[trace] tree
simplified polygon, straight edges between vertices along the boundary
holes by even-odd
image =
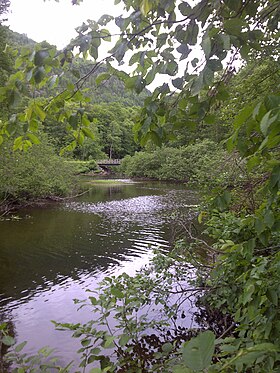
[[[0,3],[0,18],[2,18],[3,15],[7,13],[10,6],[10,0],[1,0]],[[0,22],[0,25],[4,20],[5,22],[5,19],[1,19]]]
[[[88,97],[81,92],[86,80],[96,72],[101,64],[106,64],[107,72],[100,74],[96,79],[97,87],[114,73],[124,82],[127,88],[140,92],[155,79],[156,75],[163,74],[172,79],[172,87],[165,83],[156,89],[151,97],[147,100],[136,129],[138,139],[143,146],[149,138],[158,143],[165,141],[173,130],[185,125],[186,131],[203,118],[207,122],[213,122],[213,116],[208,116],[210,106],[226,97],[226,84],[235,62],[240,57],[248,61],[252,56],[260,55],[263,47],[268,48],[277,38],[277,23],[279,15],[279,2],[275,0],[270,2],[253,0],[247,1],[213,1],[202,0],[192,7],[185,1],[179,3],[173,0],[158,1],[140,0],[135,1],[125,0],[123,4],[127,13],[127,17],[119,16],[114,20],[120,30],[118,39],[107,58],[98,61],[98,52],[101,44],[112,39],[110,32],[104,27],[114,19],[106,14],[97,21],[89,21],[77,29],[79,35],[62,51],[57,51],[51,47],[38,48],[35,54],[25,51],[17,61],[17,66],[22,68],[21,73],[11,78],[7,88],[2,91],[2,100],[8,100],[11,106],[18,101],[26,83],[37,91],[47,85],[51,86],[59,83],[59,76],[51,74],[51,69],[59,66],[70,67],[77,47],[83,57],[91,56],[95,61],[90,71],[78,79],[75,84],[70,85],[48,104],[38,98],[36,104],[37,112],[30,108],[25,110],[31,113],[28,118],[17,117],[17,122],[23,124],[26,132],[35,120],[42,121],[42,117],[55,111],[60,119],[63,104],[71,101],[80,102]],[[122,66],[126,61],[133,67],[130,75],[121,70]],[[74,139],[73,145],[77,144],[78,133],[73,131]],[[67,119],[71,114],[64,109],[64,115]],[[200,95],[203,89],[208,91],[207,95]],[[200,52],[200,59],[192,56]],[[214,78],[220,72],[220,80]],[[119,68],[115,68],[115,63],[119,64]]]

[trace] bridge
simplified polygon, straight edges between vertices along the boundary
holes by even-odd
[[[121,160],[119,159],[107,159],[105,160],[98,160],[96,161],[97,165],[101,167],[118,166],[121,164]]]
[[[110,173],[111,171],[111,167],[114,166],[119,166],[121,162],[121,160],[119,159],[107,159],[105,160],[98,160],[96,161],[97,165],[107,173]]]

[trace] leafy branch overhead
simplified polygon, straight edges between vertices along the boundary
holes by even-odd
[[[0,90],[1,101],[7,101],[12,109],[22,105],[22,113],[9,117],[1,130],[2,136],[17,135],[22,136],[22,141],[18,140],[16,147],[22,149],[32,145],[35,134],[46,116],[55,116],[61,121],[66,121],[73,136],[72,146],[82,142],[84,136],[90,136],[86,119],[73,127],[71,118],[76,115],[79,107],[87,104],[89,98],[83,89],[85,81],[102,65],[106,65],[106,73],[96,77],[97,86],[113,74],[123,81],[128,89],[133,89],[139,93],[159,76],[165,75],[168,82],[158,86],[147,100],[135,128],[135,137],[143,145],[150,139],[159,144],[168,139],[171,131],[183,125],[188,126],[207,118],[211,106],[227,97],[226,81],[233,70],[237,60],[255,58],[266,48],[276,54],[278,48],[274,46],[279,35],[277,25],[279,14],[279,1],[213,1],[201,0],[193,7],[186,1],[167,0],[163,1],[136,0],[114,1],[123,5],[125,14],[114,19],[111,15],[104,15],[97,21],[89,20],[76,29],[78,35],[62,52],[49,45],[37,46],[35,52],[25,48],[19,53],[15,63],[17,72],[11,76],[6,87]],[[57,72],[60,67],[71,70],[76,53],[93,61],[92,69],[86,74],[77,78],[76,84],[69,84],[64,90],[57,94],[63,74]],[[55,95],[47,100],[41,92],[47,87],[49,92],[56,87]],[[21,100],[26,94],[33,98],[25,107]],[[110,27],[113,21],[120,31],[112,34]],[[109,43],[110,49],[104,58],[104,44]]]

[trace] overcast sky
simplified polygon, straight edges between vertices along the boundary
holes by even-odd
[[[84,0],[80,6],[73,6],[70,0],[61,0],[57,2],[54,0],[48,0],[44,2],[43,0],[11,0],[10,12],[6,24],[9,25],[11,30],[27,34],[27,36],[37,42],[47,40],[49,43],[57,45],[58,48],[62,48],[67,45],[71,38],[75,37],[75,27],[79,26],[88,19],[98,20],[102,14],[118,15],[122,13],[121,8],[114,6],[114,0]]]

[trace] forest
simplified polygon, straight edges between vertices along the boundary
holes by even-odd
[[[280,4],[278,0],[193,1],[170,0],[114,0],[124,8],[124,16],[114,17],[105,14],[97,21],[89,20],[77,29],[77,36],[62,51],[46,42],[36,43],[25,36],[14,32],[0,23],[0,222],[22,206],[33,205],[43,200],[67,197],[78,193],[77,173],[99,173],[97,163],[100,159],[122,159],[116,173],[137,180],[157,180],[185,185],[199,194],[200,203],[195,208],[195,222],[188,224],[178,218],[176,225],[183,233],[168,253],[156,252],[148,267],[133,276],[124,273],[118,276],[107,277],[99,284],[98,293],[91,294],[87,301],[75,301],[83,306],[88,303],[98,318],[83,324],[54,322],[57,329],[70,331],[82,343],[79,351],[81,372],[165,372],[180,373],[203,372],[280,372],[280,254],[279,250],[280,232],[280,103],[279,36]],[[62,367],[46,350],[30,357],[22,352],[26,343],[17,344],[4,321],[0,326],[0,350],[9,347],[7,358],[13,365],[14,372],[72,372],[71,363]],[[172,329],[173,322],[184,315],[184,305],[170,304],[170,299],[175,293],[194,300],[201,311],[199,329]],[[161,320],[150,318],[149,311],[139,317],[138,310],[148,310],[152,302],[161,307]],[[0,5],[1,18],[8,17],[9,1],[1,0]],[[100,47],[107,43],[111,46],[107,57],[99,59]],[[110,26],[112,22],[120,29],[113,47]],[[113,314],[117,325],[113,332],[108,322],[108,314]],[[165,80],[152,89],[160,75]],[[73,9],[80,2],[73,0]],[[190,267],[195,276],[190,279]]]

